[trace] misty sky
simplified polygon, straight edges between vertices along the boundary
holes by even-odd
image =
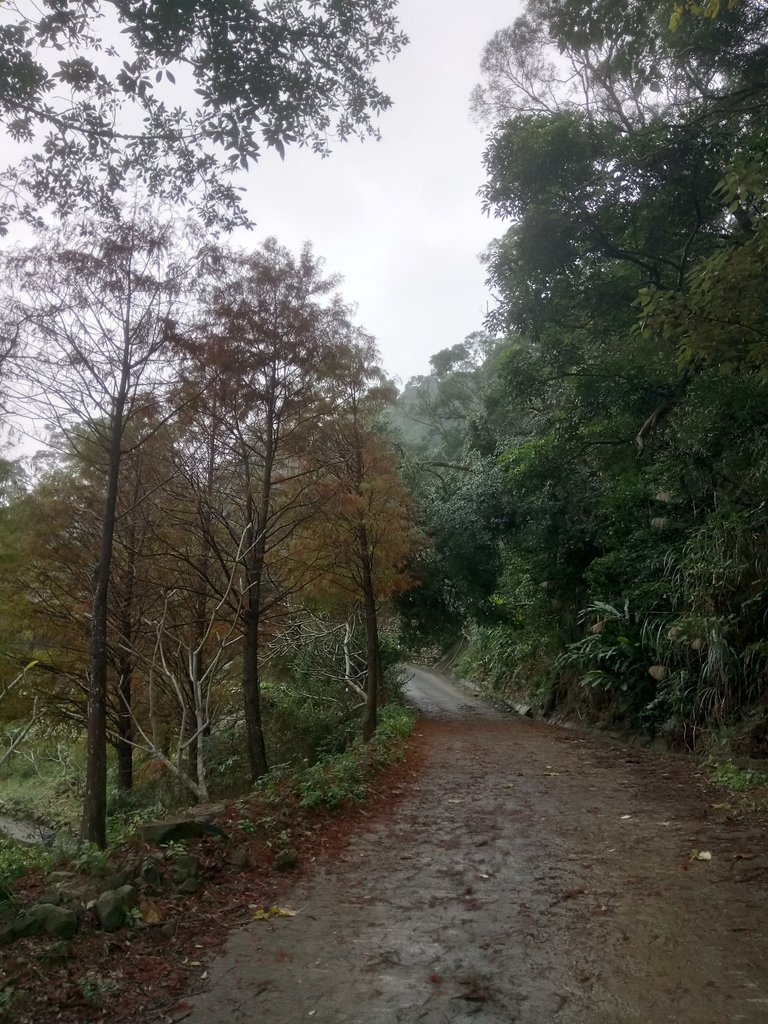
[[[246,177],[249,213],[257,223],[256,240],[273,233],[281,243],[295,249],[308,238],[326,262],[326,270],[344,275],[344,298],[359,306],[359,323],[376,337],[388,372],[404,381],[412,375],[427,372],[429,356],[481,328],[490,299],[478,255],[503,227],[482,214],[477,191],[482,182],[483,132],[469,120],[469,93],[479,79],[479,62],[483,45],[497,29],[509,24],[520,12],[520,3],[498,0],[400,0],[401,24],[412,44],[390,65],[381,65],[380,81],[395,103],[381,118],[382,142],[337,144],[326,161],[307,151],[289,150],[283,163],[271,152]],[[239,235],[238,242],[253,244],[254,239]]]

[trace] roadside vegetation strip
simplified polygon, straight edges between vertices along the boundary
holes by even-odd
[[[768,773],[764,768],[741,765],[731,760],[724,761],[710,760],[706,765],[711,783],[725,791],[726,801],[712,805],[716,808],[742,817],[765,813],[768,809]]]
[[[289,776],[289,785],[302,809],[307,810],[324,807],[332,810],[348,802],[359,802],[365,799],[378,772],[399,761],[404,757],[407,739],[415,723],[415,713],[402,704],[391,704],[384,708],[379,726],[373,739],[366,744],[357,738],[344,752],[322,756],[315,763],[291,772]],[[280,799],[281,783],[279,773],[274,772],[265,778],[263,785],[256,788],[256,792],[262,790],[269,800]]]
[[[48,901],[58,889],[64,900],[69,889],[82,895],[60,905],[75,908],[80,928],[72,938],[60,939],[44,933],[19,938],[0,952],[0,986],[4,1019],[18,1024],[96,1020],[128,1021],[147,1012],[177,1005],[179,993],[204,983],[208,953],[222,943],[232,925],[248,921],[260,909],[276,906],[293,870],[340,850],[354,831],[374,813],[385,813],[388,799],[399,795],[402,774],[411,770],[409,739],[416,719],[413,711],[396,703],[383,708],[378,734],[367,745],[357,741],[344,753],[325,756],[310,767],[275,774],[247,797],[228,805],[220,824],[223,835],[170,843],[158,850],[134,838],[107,853],[87,850],[63,871],[49,850],[16,846],[4,861],[8,890],[3,924],[30,904]],[[101,910],[117,923],[111,932],[98,920]],[[100,890],[109,885],[112,897],[103,900]],[[47,980],[43,986],[34,981],[43,973]],[[102,902],[89,907],[89,896]]]

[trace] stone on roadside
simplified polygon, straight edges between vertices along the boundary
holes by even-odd
[[[177,892],[180,894],[193,894],[199,891],[200,886],[197,878],[188,875],[177,887]]]
[[[182,882],[189,878],[197,878],[200,872],[200,859],[196,855],[190,854],[186,854],[176,859],[174,865],[174,877],[177,882]]]
[[[68,939],[72,938],[78,928],[79,922],[77,914],[73,911],[64,907],[58,906],[52,908],[45,918],[43,923],[46,932],[54,938],[63,939]]]
[[[42,924],[49,913],[54,910],[58,910],[58,905],[50,902],[44,902],[28,907],[27,914]]]
[[[15,921],[14,926],[17,931],[17,937],[21,937],[34,934],[42,930],[57,938],[67,939],[73,936],[79,925],[79,919],[76,912],[67,908],[51,903],[43,903],[32,906]]]
[[[51,884],[66,883],[76,877],[74,872],[65,870],[55,870],[48,873],[47,879]]]
[[[136,888],[131,885],[123,885],[116,890],[104,891],[95,902],[95,909],[100,924],[103,930],[109,932],[117,931],[127,922],[130,910],[135,907],[138,894]]]
[[[15,919],[12,923],[13,938],[25,938],[36,934],[41,930],[42,924],[39,919],[25,912]]]
[[[298,855],[296,851],[292,849],[285,849],[278,852],[273,861],[273,867],[276,871],[283,872],[293,870],[298,864]]]
[[[69,894],[58,884],[48,888],[43,895],[44,902],[50,904],[59,905],[67,901]]]
[[[146,823],[140,827],[140,837],[144,842],[159,845],[205,836],[215,836],[222,837],[224,834],[221,828],[210,821],[200,817],[189,817],[157,822]]]
[[[235,849],[230,856],[230,862],[231,866],[237,869],[244,870],[251,866],[251,858],[247,847],[242,846]]]
[[[114,891],[128,909],[132,909],[136,906],[138,898],[138,890],[133,884],[124,884]]]
[[[146,885],[156,889],[160,887],[162,883],[161,875],[154,860],[148,858],[142,863],[138,873],[138,879]]]
[[[130,881],[131,877],[129,871],[121,870],[108,875],[102,880],[102,886],[105,891],[115,891]]]
[[[118,930],[125,924],[127,917],[127,909],[114,891],[108,891],[101,894],[95,902],[96,913],[102,929],[107,932],[113,932]]]
[[[158,905],[150,900],[145,900],[139,903],[139,910],[141,915],[141,919],[144,924],[148,926],[157,926],[163,924],[164,920],[162,911]]]

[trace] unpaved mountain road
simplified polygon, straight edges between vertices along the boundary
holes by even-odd
[[[420,768],[397,801],[355,837],[336,860],[309,868],[284,900],[298,915],[254,924],[233,932],[223,952],[210,968],[210,989],[194,997],[185,1024],[299,1024],[513,1024],[764,1024],[768,1019],[768,928],[766,924],[767,845],[759,822],[729,821],[722,795],[705,784],[689,761],[627,748],[606,739],[503,716],[433,674],[416,670],[409,690],[428,715],[419,725]],[[711,851],[710,862],[690,861],[692,849]]]

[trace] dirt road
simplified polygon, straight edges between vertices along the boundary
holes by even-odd
[[[255,923],[235,932],[210,970],[210,989],[194,998],[185,1024],[233,1024],[239,1022],[342,1024],[671,1024],[764,1024],[768,1019],[768,929],[766,925],[767,844],[759,826],[730,820],[724,797],[704,783],[690,762],[629,749],[605,739],[502,716],[433,674],[417,670],[410,685],[411,698],[427,712],[415,738],[423,753],[423,766],[393,808],[352,841],[338,860],[307,871],[286,900],[297,916]],[[693,850],[711,852],[711,861],[690,860]]]

